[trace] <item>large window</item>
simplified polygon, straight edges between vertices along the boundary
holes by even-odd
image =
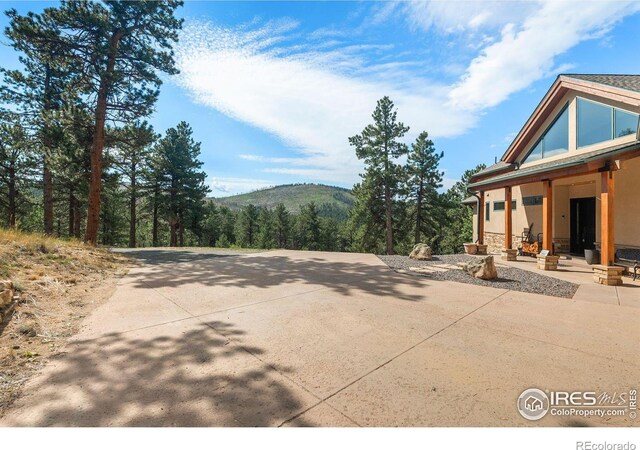
[[[577,109],[578,147],[583,147],[636,133],[638,126],[638,115],[599,103],[579,98],[577,100]]]
[[[522,162],[531,162],[564,153],[568,151],[568,110],[566,106],[562,111],[525,158]]]

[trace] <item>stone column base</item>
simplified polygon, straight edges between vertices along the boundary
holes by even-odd
[[[610,286],[619,286],[623,284],[622,275],[624,271],[624,267],[611,266],[597,265],[593,265],[593,276],[594,282],[605,285]]]
[[[511,261],[517,261],[517,256],[518,250],[516,249],[503,249],[501,253],[501,258],[502,260]]]
[[[477,254],[480,255],[487,255],[488,247],[488,245],[486,244],[477,244]]]
[[[559,260],[559,256],[542,256],[538,254],[537,257],[537,263],[538,269],[543,270],[557,270],[558,262]]]

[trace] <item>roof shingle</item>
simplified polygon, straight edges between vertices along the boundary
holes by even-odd
[[[563,74],[563,76],[567,77],[601,84],[640,93],[640,75],[630,75],[608,74]]]

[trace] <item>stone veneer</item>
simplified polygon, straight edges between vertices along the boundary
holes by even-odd
[[[488,245],[488,254],[501,254],[502,250],[504,250],[504,234],[502,233],[484,232],[484,244]],[[555,253],[569,253],[569,239],[563,238],[554,238],[553,240]],[[521,235],[512,235],[512,248],[516,249],[520,247],[521,239]]]
[[[500,254],[504,248],[504,234],[500,233],[484,232],[484,242],[488,247],[488,254]],[[512,248],[517,249],[519,245],[520,241],[520,236],[512,235]]]

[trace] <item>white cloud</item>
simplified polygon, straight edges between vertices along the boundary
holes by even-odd
[[[414,1],[402,2],[407,19],[414,27],[426,30],[434,28],[445,33],[472,33],[481,28],[485,29],[500,28],[508,23],[520,21],[534,10],[536,6],[537,1],[510,1],[451,0],[447,1]]]
[[[272,186],[275,184],[266,180],[244,178],[222,177],[211,177],[209,183],[213,197],[223,197],[240,193],[248,192]]]
[[[622,18],[640,9],[640,2],[622,1],[594,2],[537,0],[525,2],[495,1],[403,2],[375,7],[355,33],[361,35],[363,27],[394,19],[401,11],[415,29],[446,34],[449,53],[457,52],[459,57],[443,61],[441,69],[458,80],[449,86],[417,75],[425,61],[408,58],[404,49],[393,50],[391,46],[353,41],[355,30],[323,28],[303,36],[296,21],[286,19],[264,23],[257,21],[235,28],[225,28],[206,22],[190,22],[184,30],[175,56],[181,72],[176,79],[191,95],[194,101],[214,108],[228,116],[276,136],[297,153],[288,158],[275,158],[257,154],[239,155],[243,160],[264,162],[264,172],[297,176],[313,181],[346,184],[356,182],[363,166],[346,140],[369,124],[376,101],[384,95],[390,96],[398,107],[400,120],[412,127],[408,142],[425,128],[433,138],[458,136],[473,128],[484,110],[496,105],[540,79],[570,68],[570,63],[557,65],[556,58],[584,40],[601,37]],[[237,185],[241,180],[252,188],[265,186],[264,180],[228,179]],[[228,181],[219,185],[221,189],[231,186]]]
[[[434,137],[457,135],[475,124],[472,115],[442,109],[447,97],[447,87],[414,77],[403,66],[388,66],[382,75],[364,61],[366,52],[375,52],[379,48],[368,46],[350,46],[322,52],[296,44],[294,51],[286,44],[292,24],[286,21],[281,24],[269,24],[257,29],[246,28],[230,29],[218,27],[208,23],[192,23],[185,28],[176,52],[176,59],[181,72],[177,79],[178,83],[188,90],[195,101],[212,107],[231,117],[254,126],[276,136],[299,153],[299,157],[269,163],[282,163],[281,167],[269,167],[268,172],[311,177],[318,182],[351,183],[357,181],[362,165],[348,144],[348,137],[358,133],[371,121],[371,114],[378,99],[387,94],[394,100],[399,111],[399,119],[412,126],[412,133],[406,137],[410,141],[424,128]]]
[[[462,78],[453,88],[449,95],[451,106],[459,109],[480,110],[494,106],[507,99],[509,95],[525,88],[537,80],[551,73],[558,73],[560,68],[554,68],[555,58],[584,40],[600,36],[608,31],[617,22],[627,15],[640,10],[640,3],[627,1],[599,2],[592,1],[580,2],[554,1],[542,1],[520,22],[508,23],[502,28],[499,40],[485,47],[477,57],[473,59]],[[562,69],[570,67],[565,65]]]

